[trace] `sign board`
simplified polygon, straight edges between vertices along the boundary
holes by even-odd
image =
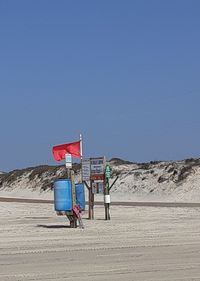
[[[98,192],[97,187],[98,189],[97,183],[93,182],[92,185],[92,192],[93,194],[97,194]]]
[[[91,171],[91,175],[100,175],[104,174],[105,162],[105,157],[101,157],[97,158],[90,158]]]
[[[93,180],[101,180],[103,181],[105,176],[104,175],[105,164],[106,162],[105,157],[99,157],[97,158],[90,158],[90,162],[91,172],[90,179]]]
[[[95,194],[103,194],[104,192],[104,181],[101,181],[97,180],[99,181],[94,181],[92,184],[92,193]]]
[[[90,179],[90,159],[83,159],[82,162],[82,180],[85,181],[89,181]]]
[[[105,172],[105,176],[106,178],[110,178],[111,174],[111,169],[109,165],[106,165]]]
[[[91,175],[90,178],[91,180],[98,181],[98,180],[103,181],[105,177],[103,173],[102,175]]]
[[[97,185],[97,193],[102,194],[104,193],[104,181],[100,180],[96,180],[98,181],[94,181]]]
[[[105,157],[100,157],[96,158],[84,159],[82,161],[82,180],[85,181],[93,180],[96,181],[104,181],[105,177],[104,171],[105,169],[105,164],[106,162]]]
[[[65,154],[65,158],[66,168],[72,168],[72,158],[71,154]]]

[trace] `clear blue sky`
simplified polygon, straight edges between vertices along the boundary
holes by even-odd
[[[1,126],[0,141],[0,170],[8,171],[13,169],[42,164],[58,165],[52,158],[51,149],[53,145],[77,140],[81,131],[84,139],[84,154],[89,157],[105,155],[107,158],[116,157],[139,162],[154,160],[180,159],[200,156],[200,15],[200,1],[196,0],[137,1],[131,0],[72,1],[62,0],[0,0],[0,122]]]

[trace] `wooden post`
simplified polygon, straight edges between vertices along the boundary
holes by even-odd
[[[91,186],[88,190],[88,218],[91,219],[92,219],[91,205],[92,197],[92,193]]]
[[[74,205],[76,205],[76,198],[75,183],[74,172],[75,171],[71,170],[71,177],[72,191],[72,204],[74,208]]]
[[[70,174],[70,170],[71,169],[67,168],[67,178],[70,179],[71,175]]]
[[[110,179],[106,178],[104,192],[104,198],[105,214],[105,220],[110,220],[110,206],[109,199],[108,201],[110,195],[109,188],[109,180]]]
[[[109,192],[110,191],[112,187],[113,187],[117,180],[118,180],[119,176],[117,176],[117,177],[114,181],[109,188]]]
[[[88,190],[88,219],[92,219],[92,211],[90,210],[92,210],[91,206],[93,205],[91,205],[92,199],[92,188],[90,184],[90,186],[88,185],[86,181],[84,181],[84,183],[86,186]],[[91,180],[90,183],[91,184]]]
[[[71,170],[71,176],[72,192],[72,206],[74,207],[76,204],[76,197],[75,182],[74,172],[75,171]],[[73,215],[73,219],[70,223],[70,225],[72,228],[76,228],[77,226],[77,219],[75,215]]]
[[[90,182],[90,187],[88,191],[89,191],[88,197],[89,201],[88,203],[89,205],[89,209],[88,213],[89,211],[89,217],[87,218],[92,219],[94,219],[94,194],[92,192],[92,179]]]
[[[92,192],[92,194],[91,194],[91,216],[93,217],[91,219],[94,219],[94,193]],[[92,191],[92,190],[91,190]]]

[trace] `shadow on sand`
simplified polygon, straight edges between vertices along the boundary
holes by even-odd
[[[35,227],[45,228],[50,229],[65,228],[71,228],[70,225],[47,225],[39,224]]]

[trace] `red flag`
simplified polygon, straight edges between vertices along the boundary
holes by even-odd
[[[79,158],[81,157],[80,148],[80,141],[75,142],[66,144],[64,144],[58,145],[53,147],[52,151],[53,153],[54,159],[58,161],[65,159],[65,154],[70,154],[73,156],[71,157]]]

